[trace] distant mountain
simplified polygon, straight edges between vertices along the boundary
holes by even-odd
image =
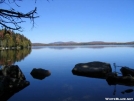
[[[38,43],[32,43],[32,46],[53,46],[66,45],[134,45],[134,41],[128,42],[108,42],[98,41],[84,42],[78,42],[80,43],[72,41],[67,42],[57,41],[59,42],[48,43],[50,44]]]
[[[32,43],[32,46],[43,46],[47,44],[41,43]]]
[[[48,43],[51,44],[61,44],[65,42],[60,41],[58,42]]]
[[[125,42],[128,43],[132,43],[133,45],[134,41],[130,41],[132,42]]]
[[[95,44],[100,43],[98,44],[102,43],[106,43],[102,41],[90,41],[92,42],[88,42],[86,43]]]
[[[72,43],[70,44],[75,43],[76,43],[78,42],[70,41],[65,43]]]
[[[70,41],[68,42],[64,42],[60,41],[58,42],[48,43],[51,44],[76,44],[77,42]]]
[[[103,41],[92,41],[89,43],[106,43]]]

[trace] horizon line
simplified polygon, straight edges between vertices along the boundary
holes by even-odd
[[[71,41],[54,41],[52,42],[30,42],[33,43],[39,43],[46,44],[47,43],[48,44],[58,42],[64,42],[62,43],[70,42],[81,43],[94,42],[101,42],[114,43],[121,43],[134,42],[134,41],[89,41],[83,42]]]

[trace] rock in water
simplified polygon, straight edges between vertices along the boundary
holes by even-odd
[[[20,68],[19,69],[18,65],[13,65],[9,66],[5,66],[2,68],[2,72],[3,76],[9,76],[9,77],[18,79],[22,80],[26,80],[26,79]]]
[[[12,96],[16,93],[20,91],[29,85],[31,83],[28,81],[26,81],[26,79],[20,68],[16,65],[10,65],[12,66],[6,65],[8,66],[3,66],[0,71],[0,101],[6,101]]]
[[[72,71],[72,73],[76,75],[85,76],[99,78],[106,78],[106,74],[112,72],[112,69],[110,64],[108,63],[96,61],[92,61],[94,62],[82,63],[76,64]]]
[[[134,69],[132,69],[128,67],[122,67],[120,70],[123,76],[134,76]]]
[[[40,79],[41,80],[50,75],[51,75],[50,71],[43,69],[39,68],[39,69],[34,68],[31,72],[30,74],[31,74],[33,78]]]

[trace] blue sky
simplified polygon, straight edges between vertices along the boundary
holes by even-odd
[[[34,7],[37,7],[37,12],[40,17],[34,20],[36,24],[35,26],[32,30],[32,24],[29,20],[25,20],[28,22],[21,24],[25,31],[21,32],[20,32],[30,39],[33,43],[38,42],[43,43],[47,43],[59,41],[68,41],[85,42],[94,41],[121,42],[134,41],[134,0],[55,0],[47,2],[47,0],[37,0],[37,2],[35,5],[34,0],[23,0],[23,2],[18,2],[16,3],[22,7],[18,7],[13,4],[10,5],[18,10],[18,11],[27,12],[30,10],[34,9]],[[2,4],[1,7],[4,8],[9,8],[6,4]]]

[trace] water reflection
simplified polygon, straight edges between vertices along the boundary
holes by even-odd
[[[15,63],[16,62],[20,61],[26,57],[27,55],[31,53],[31,49],[29,48],[30,49],[16,50],[1,50],[0,53],[0,65],[11,65]]]
[[[128,93],[132,93],[134,90],[132,89],[128,89],[121,92],[123,94]]]
[[[111,68],[110,64],[104,62],[94,61],[92,62],[84,63],[80,63],[76,64],[74,68],[72,70],[72,74],[74,75],[88,77],[93,79],[94,77],[96,81],[100,79],[105,80],[108,84],[108,85],[112,86],[110,85],[114,85],[114,90],[113,95],[117,94],[116,93],[116,85],[119,85],[133,87],[134,85],[134,76],[133,78],[134,69],[129,68],[127,67],[121,67],[120,72],[121,70],[122,75],[123,76],[119,76],[118,77],[117,72],[112,72],[112,68]],[[122,94],[129,93],[133,92],[134,90],[132,89],[129,89],[125,90],[121,92]],[[127,72],[125,71],[126,75],[124,77],[123,73],[124,75],[124,71],[122,71],[125,68],[126,71],[127,68]],[[115,66],[115,71],[116,71],[116,67]],[[102,74],[106,74],[104,75],[102,76]],[[113,64],[115,65],[115,63]],[[100,73],[101,75],[99,75]]]
[[[31,53],[31,49],[29,48],[30,49],[16,50],[0,50],[0,100],[2,101],[6,101],[16,93],[20,91],[29,85],[31,83],[28,81],[26,81],[26,79],[20,68],[16,65],[12,65],[16,62],[20,61],[30,54]]]
[[[84,48],[97,49],[110,48],[110,47],[114,48],[119,47],[127,47],[134,48],[134,45],[73,45],[71,46],[32,46],[32,49],[40,49],[44,48],[55,49],[60,50],[67,49],[72,50],[78,48]]]
[[[134,77],[128,76],[111,76],[113,77],[109,76],[106,80],[109,85],[119,85],[130,86],[134,86]]]
[[[129,89],[124,90],[120,93],[124,94],[127,93],[132,93],[134,90],[129,88]],[[116,95],[116,90],[117,88],[115,84],[114,88],[113,95]]]
[[[11,97],[8,101],[104,101],[105,97],[114,98],[118,97],[119,98],[132,98],[134,93],[133,92],[129,93],[126,93],[126,91],[123,95],[121,92],[126,90],[127,89],[131,89],[131,87],[122,85],[112,85],[108,85],[105,79],[92,78],[79,76],[74,76],[71,71],[75,64],[82,62],[83,63],[96,60],[103,61],[112,64],[115,62],[118,64],[123,66],[134,67],[133,61],[134,59],[134,48],[124,47],[115,47],[110,48],[97,49],[87,48],[76,48],[72,50],[67,49],[67,48],[62,50],[46,48],[38,49],[33,49],[31,54],[25,60],[20,62],[16,62],[16,64],[20,66],[22,71],[30,82],[30,86],[27,87],[27,88]],[[51,71],[52,75],[47,78],[47,77],[43,80],[37,80],[33,78],[30,74],[32,70],[35,67],[40,67]],[[116,92],[115,96],[113,95],[114,87],[116,86]],[[120,72],[119,68],[117,68],[117,72]],[[114,68],[112,65],[112,69],[114,70]]]
[[[16,93],[20,91],[29,85],[31,83],[28,81],[26,81],[26,79],[20,68],[16,65],[12,65],[10,66],[4,66],[0,68],[0,100],[2,101],[6,101]]]

